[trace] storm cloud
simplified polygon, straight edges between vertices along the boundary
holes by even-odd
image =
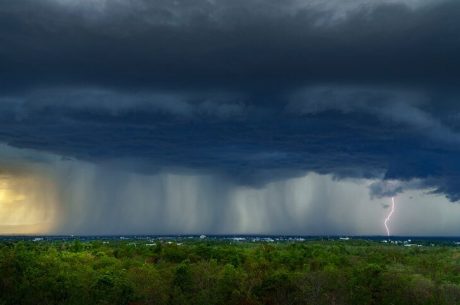
[[[266,1],[251,0],[247,1],[204,0],[184,1],[68,1],[48,0],[42,1],[20,0],[2,3],[0,7],[0,80],[3,92],[21,92],[39,87],[66,86],[99,86],[127,90],[151,89],[211,90],[216,88],[257,92],[280,91],[307,83],[356,82],[420,86],[453,86],[458,85],[460,61],[457,56],[460,43],[457,33],[460,26],[458,15],[460,8],[458,1],[316,1],[312,0]]]
[[[421,190],[456,201],[460,200],[460,89],[460,37],[460,2],[453,0],[341,0],[290,0],[281,2],[273,0],[114,1],[19,0],[0,2],[0,142],[21,150],[20,161],[11,159],[16,153],[0,155],[0,173],[24,172],[18,163],[51,164],[53,178],[58,182],[61,201],[72,202],[67,213],[82,215],[80,224],[91,228],[112,203],[114,219],[129,209],[119,198],[140,194],[132,205],[140,209],[179,209],[181,199],[160,195],[170,182],[190,188],[182,191],[197,199],[188,208],[199,208],[203,201],[212,202],[222,194],[225,203],[213,209],[206,204],[206,220],[218,219],[217,213],[228,213],[228,221],[245,219],[236,207],[247,199],[235,200],[238,189],[260,192],[272,211],[282,209],[291,187],[284,185],[298,181],[315,184],[309,177],[328,177],[331,181],[317,187],[355,179],[370,182],[365,186],[374,200]],[[190,221],[190,227],[169,227],[176,232],[195,229],[225,232],[225,228],[208,223],[198,228]],[[83,207],[103,201],[101,211],[93,210],[94,222]],[[157,206],[143,207],[142,198],[157,196]],[[96,191],[87,181],[108,180]],[[271,213],[269,218],[281,229],[282,223]],[[157,230],[161,227],[147,226],[132,230]],[[285,231],[301,232],[300,219],[299,226]],[[85,164],[81,170],[67,164]],[[330,199],[322,197],[318,209]],[[267,192],[278,199],[270,199],[262,192]],[[127,194],[108,193],[116,189]],[[262,225],[253,231],[265,232]],[[155,193],[148,191],[148,182]],[[331,221],[330,232],[335,232]]]
[[[104,90],[87,90],[45,91],[6,101],[2,114],[0,139],[12,146],[47,151],[70,158],[105,164],[132,171],[150,174],[169,169],[179,172],[217,173],[241,185],[260,186],[271,181],[300,176],[311,171],[323,174],[331,174],[339,178],[375,178],[406,181],[422,179],[421,188],[428,187],[444,194],[454,201],[458,200],[460,192],[457,184],[460,165],[457,157],[460,136],[448,113],[429,111],[435,103],[433,96],[419,92],[397,90],[332,86],[307,88],[287,95],[277,103],[258,103],[245,96],[217,94],[125,94]],[[390,193],[379,193],[380,188],[372,188],[372,194],[376,196]]]

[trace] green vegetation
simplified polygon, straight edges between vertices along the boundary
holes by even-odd
[[[291,304],[367,304],[416,304],[460,304],[460,248],[443,246],[427,247],[406,247],[361,241],[315,241],[291,243],[234,243],[223,241],[206,241],[192,240],[181,243],[162,241],[147,245],[145,241],[39,242],[0,242],[0,305],[39,304],[160,304],[177,305],[194,304],[200,305],[213,304]]]

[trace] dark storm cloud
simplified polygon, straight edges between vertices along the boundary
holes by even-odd
[[[122,94],[106,92],[81,92],[67,95],[67,104],[55,101],[56,94],[47,93],[48,100],[32,96],[24,100],[9,100],[9,108],[3,109],[0,127],[0,140],[14,146],[48,151],[65,156],[122,167],[139,172],[150,173],[173,168],[202,172],[217,172],[238,183],[259,186],[271,181],[302,175],[308,171],[334,175],[338,178],[350,177],[365,178],[381,178],[385,180],[402,180],[397,188],[390,189],[384,185],[373,185],[370,190],[374,196],[387,196],[406,189],[431,188],[434,192],[445,193],[452,201],[460,198],[458,146],[460,135],[444,123],[441,117],[433,115],[422,107],[427,101],[416,94],[384,90],[341,88],[320,88],[302,91],[302,104],[296,97],[280,111],[277,107],[251,105],[250,101],[234,104],[211,99],[212,111],[206,107],[206,97],[189,99],[173,95],[130,96],[130,104],[126,105]],[[322,100],[324,108],[315,107],[313,101]],[[106,98],[114,105],[101,104]],[[341,98],[340,108],[336,106],[336,98]],[[169,101],[168,107],[158,101]],[[57,100],[62,100],[61,93],[57,93]],[[381,103],[374,103],[377,95]],[[414,184],[413,179],[421,181]]]
[[[458,84],[460,63],[458,55],[460,40],[458,35],[460,3],[456,1],[337,1],[237,1],[143,1],[78,1],[50,0],[42,1],[20,0],[16,1],[3,1],[0,5],[0,76],[1,90],[5,92],[61,85],[111,86],[119,89],[148,88],[172,88],[205,89],[221,87],[242,90],[268,90],[266,84],[276,85],[276,90],[308,83],[339,82],[393,83],[450,85]]]
[[[456,103],[460,95],[454,87],[459,84],[460,5],[459,1],[334,1],[297,0],[282,1],[168,1],[112,1],[19,0],[0,2],[0,140],[14,146],[52,152],[63,156],[110,164],[149,173],[165,168],[182,170],[219,172],[242,184],[261,185],[270,181],[301,175],[308,171],[333,175],[337,177],[382,178],[384,182],[370,186],[373,196],[389,196],[409,188],[428,188],[446,195],[452,200],[460,200],[460,162],[458,158],[460,139],[460,110]],[[387,184],[391,180],[401,180],[397,186]]]

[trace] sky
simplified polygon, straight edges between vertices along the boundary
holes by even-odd
[[[460,235],[460,73],[460,1],[454,0],[181,0],[20,0],[0,2],[0,234],[214,234],[385,235],[384,219],[390,211],[391,196],[396,200],[396,211],[389,223],[393,235]]]

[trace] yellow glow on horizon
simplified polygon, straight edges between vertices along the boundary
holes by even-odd
[[[48,233],[53,226],[57,212],[57,195],[55,187],[51,180],[46,178],[32,175],[22,175],[18,177],[11,175],[2,175],[0,178],[0,234],[39,234]]]

